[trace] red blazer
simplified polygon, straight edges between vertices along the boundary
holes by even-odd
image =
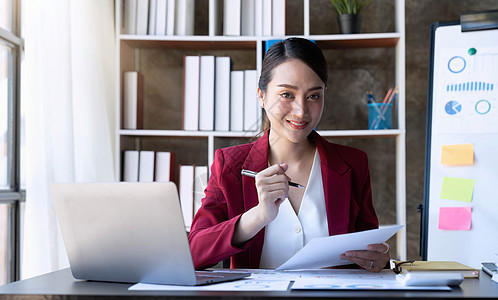
[[[206,268],[230,257],[232,268],[259,268],[260,260],[264,239],[264,228],[243,246],[238,247],[231,244],[236,223],[244,212],[258,204],[258,198],[254,178],[240,175],[242,169],[261,171],[268,167],[268,132],[255,142],[216,150],[210,177],[201,206],[194,218],[189,236],[190,246],[194,263],[196,269]],[[353,148],[330,143],[313,131],[309,137],[316,145],[320,158],[329,234],[335,235],[378,228],[378,221],[372,202],[369,170],[367,156],[363,151]]]

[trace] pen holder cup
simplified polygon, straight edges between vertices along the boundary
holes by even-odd
[[[378,130],[385,129],[392,129],[392,104],[374,103],[368,103],[368,112],[369,116],[368,120],[369,124],[369,129],[375,130],[380,129]]]

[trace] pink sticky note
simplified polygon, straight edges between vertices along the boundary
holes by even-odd
[[[439,229],[446,230],[471,230],[471,225],[472,207],[440,207],[439,218]]]

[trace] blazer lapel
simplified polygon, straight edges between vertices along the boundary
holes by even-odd
[[[335,235],[349,232],[349,226],[351,195],[351,172],[350,168],[338,154],[333,146],[332,146],[325,140],[315,132],[312,137],[315,141],[320,156],[321,164],[321,169],[328,223],[329,235]]]
[[[268,137],[269,131],[266,131],[266,133],[254,143],[245,160],[242,166],[243,169],[259,172],[268,167]],[[242,176],[242,183],[244,202],[244,210],[246,211],[258,205],[258,199],[257,190],[255,186],[255,178],[247,176]],[[259,268],[260,258],[264,241],[264,228],[253,238],[253,242],[249,248],[249,265],[253,268]]]

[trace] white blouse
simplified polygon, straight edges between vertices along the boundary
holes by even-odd
[[[295,254],[313,238],[318,237],[329,236],[324,195],[319,154],[316,150],[313,164],[308,181],[297,216],[291,205],[287,198],[280,206],[277,217],[265,227],[265,234],[260,263],[260,268],[271,269],[277,268]]]

